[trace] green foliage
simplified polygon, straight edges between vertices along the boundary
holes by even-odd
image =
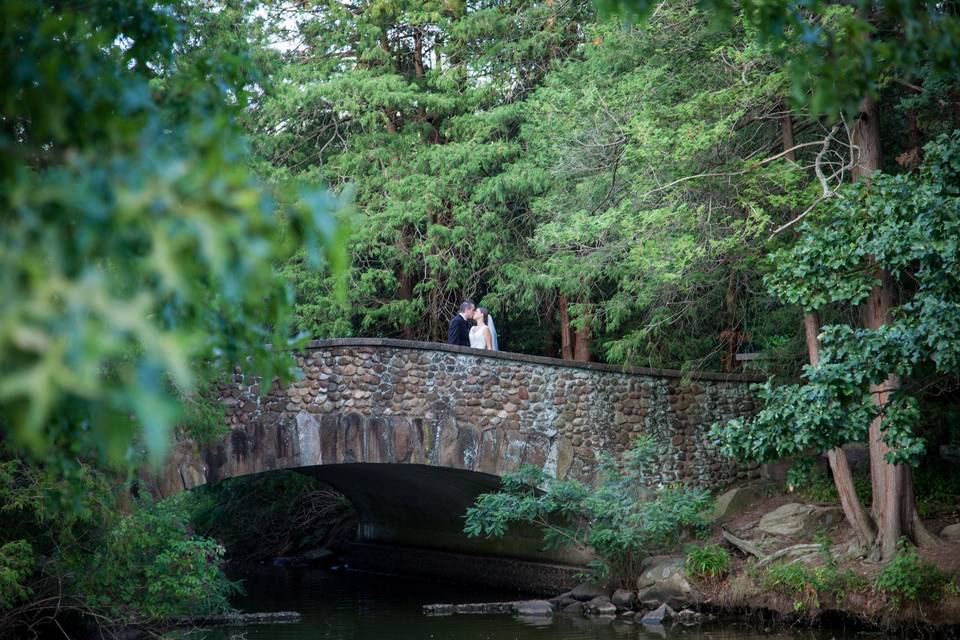
[[[540,189],[545,178],[538,172],[514,171],[509,165],[525,152],[516,135],[522,115],[522,99],[538,85],[553,63],[566,57],[582,42],[581,22],[591,15],[590,3],[509,2],[460,4],[435,1],[357,2],[348,8],[339,2],[324,0],[307,7],[266,6],[275,39],[300,42],[300,46],[277,62],[274,82],[265,83],[261,107],[254,116],[254,143],[262,171],[277,185],[299,180],[355,187],[357,213],[349,246],[350,264],[344,275],[326,269],[315,275],[302,273],[299,257],[286,268],[296,284],[298,325],[321,336],[378,335],[443,340],[449,315],[464,296],[481,297],[488,283],[524,244],[529,225],[523,214],[527,196]],[[339,302],[333,294],[341,286],[347,299]]]
[[[806,564],[799,562],[795,563],[775,563],[766,568],[762,577],[762,584],[765,589],[788,594],[798,598],[795,602],[795,610],[802,611],[809,606],[819,609],[819,591],[816,577]]]
[[[776,386],[770,381],[756,388],[764,407],[755,418],[714,426],[726,454],[751,459],[770,459],[824,451],[851,442],[864,441],[869,423],[880,414],[868,387],[881,383],[892,373],[908,379],[922,364],[945,376],[960,371],[960,318],[955,312],[960,296],[960,131],[949,137],[943,136],[925,147],[925,162],[918,173],[897,175],[875,174],[868,184],[853,185],[832,201],[818,220],[805,223],[798,243],[771,256],[774,269],[766,282],[781,299],[812,310],[832,302],[855,305],[865,300],[881,267],[913,295],[895,310],[893,319],[878,329],[833,325],[823,326],[820,363],[805,369],[806,384]],[[916,399],[900,388],[883,409],[884,441],[892,449],[887,455],[889,462],[915,464],[927,446],[914,428],[919,418]]]
[[[291,376],[291,359],[282,346],[292,345],[292,291],[274,267],[300,248],[314,266],[337,235],[331,213],[340,204],[320,189],[307,185],[285,195],[282,211],[246,166],[248,157],[236,116],[245,106],[244,78],[223,58],[198,66],[181,63],[180,25],[170,2],[102,0],[84,3],[13,0],[0,5],[0,57],[6,66],[0,76],[0,223],[5,228],[0,244],[0,429],[36,457],[56,455],[64,466],[73,465],[77,454],[114,463],[127,461],[135,435],[156,463],[165,451],[170,428],[182,414],[178,396],[189,395],[211,372],[231,368],[238,362],[266,378]]]
[[[839,503],[839,497],[837,489],[831,475],[822,472],[815,468],[813,461],[809,457],[799,461],[787,471],[787,489],[791,491],[798,491],[805,499],[813,502],[832,503]],[[872,499],[872,489],[869,472],[861,470],[853,472],[854,487],[861,503],[869,505]]]
[[[187,435],[201,445],[211,443],[216,441],[229,431],[224,405],[216,398],[208,388],[190,397],[181,397],[183,412],[179,425]]]
[[[888,597],[894,606],[898,606],[905,601],[936,601],[941,597],[948,582],[947,576],[935,566],[921,561],[915,549],[903,537],[899,542],[899,551],[890,562],[886,564],[876,579],[875,588]]]
[[[557,480],[531,465],[504,477],[502,491],[480,495],[467,512],[464,530],[469,536],[502,537],[512,523],[530,523],[542,529],[547,547],[571,546],[592,552],[597,558],[595,569],[625,580],[635,575],[643,558],[654,551],[677,547],[685,533],[702,531],[708,525],[702,515],[711,504],[708,492],[679,485],[668,485],[652,491],[645,488],[650,481],[650,471],[656,459],[656,446],[650,438],[640,437],[620,466],[607,459],[602,465],[600,483],[594,488],[576,480]]]
[[[798,613],[814,613],[821,607],[824,596],[830,596],[840,603],[852,592],[865,590],[868,586],[864,580],[849,570],[841,572],[831,560],[822,565],[812,566],[802,562],[783,562],[771,564],[761,574],[761,584],[766,589],[794,597],[794,610]]]
[[[677,6],[663,6],[646,29],[630,29],[613,20],[591,26],[591,42],[578,58],[557,67],[528,99],[521,132],[528,154],[513,167],[548,177],[543,189],[530,195],[529,208],[534,223],[528,251],[492,284],[490,300],[494,308],[533,310],[562,292],[571,302],[570,312],[576,326],[589,325],[596,344],[594,352],[608,361],[681,368],[720,368],[720,332],[747,324],[759,342],[768,334],[796,333],[794,321],[772,314],[767,297],[752,295],[765,227],[803,201],[803,173],[788,163],[754,164],[744,171],[743,150],[755,144],[743,133],[754,126],[763,131],[770,123],[754,119],[781,100],[784,79],[764,58],[742,50],[743,33],[735,28],[722,33],[708,29],[708,18],[687,2]],[[749,70],[742,73],[728,63],[732,58]]]
[[[925,63],[944,75],[953,76],[960,72],[956,52],[960,46],[960,22],[953,7],[928,0],[903,0],[896,2],[861,2],[849,7],[823,1],[798,3],[781,0],[748,0],[741,2],[726,0],[701,0],[696,4],[713,17],[715,29],[723,29],[738,21],[746,23],[755,41],[773,51],[784,61],[791,80],[791,95],[797,105],[808,105],[812,113],[825,112],[835,117],[843,113],[855,114],[862,97],[875,96],[886,77],[912,77]],[[650,0],[594,0],[604,11],[617,11],[643,19],[664,6]]]
[[[111,618],[128,621],[161,621],[166,619],[220,614],[231,610],[228,597],[239,590],[239,584],[227,581],[220,566],[225,551],[216,541],[188,533],[188,513],[185,507],[186,498],[181,495],[156,504],[143,506],[130,515],[122,518],[107,534],[97,551],[91,558],[77,558],[82,564],[80,586],[90,606],[105,613]]]
[[[228,611],[227,597],[238,587],[226,579],[221,568],[223,548],[213,540],[192,533],[184,495],[156,504],[132,502],[128,516],[121,513],[116,496],[117,478],[81,464],[73,477],[64,480],[56,466],[48,469],[16,459],[0,459],[0,554],[0,627],[16,636],[21,627],[40,618],[54,618],[70,613],[92,616],[93,623],[119,625],[158,621],[171,617],[191,617]]]
[[[942,467],[931,464],[924,464],[916,469],[913,478],[919,516],[926,518],[932,517],[941,512],[948,512],[956,508],[960,500],[960,478],[952,466]]]
[[[692,545],[687,547],[685,560],[687,572],[691,575],[701,579],[707,579],[712,580],[722,578],[729,572],[730,564],[730,556],[727,550],[714,543],[701,546]]]
[[[28,579],[33,572],[36,560],[34,556],[32,546],[25,539],[4,543],[0,548],[0,612],[11,607],[31,595],[32,591],[28,584]]]

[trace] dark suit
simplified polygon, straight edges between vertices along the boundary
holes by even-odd
[[[471,346],[469,336],[470,326],[469,322],[458,313],[450,321],[448,332],[448,343],[452,345],[457,345],[467,347]]]

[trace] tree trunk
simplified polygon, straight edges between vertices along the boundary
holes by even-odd
[[[869,385],[873,400],[882,413],[871,422],[869,429],[869,444],[873,495],[872,512],[878,531],[874,553],[882,560],[888,560],[896,555],[899,538],[905,535],[917,544],[926,544],[937,540],[926,529],[917,515],[911,469],[905,465],[892,465],[885,460],[890,449],[883,441],[883,419],[882,412],[902,383],[898,375],[892,374],[879,385]],[[851,141],[857,154],[853,174],[855,180],[869,179],[870,175],[881,168],[881,144],[878,102],[865,97],[860,106],[860,113],[851,135]],[[862,307],[864,327],[876,330],[889,322],[896,295],[895,283],[889,272],[878,267],[875,274],[878,282],[872,289],[869,297]]]
[[[567,299],[564,294],[559,294],[559,313],[561,340],[561,358],[569,360],[573,359],[573,334],[571,329]]]
[[[400,266],[398,270],[397,276],[399,284],[398,291],[398,298],[405,301],[413,301],[413,284],[412,279],[407,270]],[[408,322],[401,327],[402,335],[403,339],[410,340],[415,339],[415,329],[413,325]]]
[[[891,450],[883,440],[883,416],[879,415],[870,423],[869,436],[872,487],[874,492],[872,512],[878,527],[877,550],[880,560],[888,560],[896,554],[898,540],[904,535],[918,545],[927,545],[938,541],[922,523],[917,512],[911,470],[908,465],[887,463],[886,456]],[[869,297],[863,307],[863,322],[867,328],[875,330],[889,322],[892,309],[895,305],[895,284],[890,274],[885,269],[877,268],[876,275],[878,282],[872,289]],[[882,412],[902,383],[898,375],[892,374],[880,384],[870,384],[870,391],[874,402]]]
[[[574,344],[574,360],[582,362],[590,362],[591,358],[590,353],[590,318],[588,314],[582,320],[582,326],[576,330]]]
[[[419,26],[414,28],[413,36],[414,40],[414,55],[413,59],[415,76],[418,82],[422,83],[424,79],[425,75],[423,59],[423,29]],[[422,104],[417,107],[417,119],[422,122],[427,119],[425,107]]]
[[[881,168],[879,105],[873,98],[865,98],[861,101],[859,117],[854,124],[851,134],[851,140],[855,162],[852,172],[852,176],[855,182],[865,178]]]
[[[841,446],[827,452],[828,460],[843,512],[849,524],[854,531],[861,549],[865,551],[870,549],[876,536],[876,530],[874,524],[857,495],[846,451]],[[806,312],[803,319],[809,362],[811,366],[816,366],[819,361],[820,346],[818,337],[820,333],[820,320],[817,312]],[[791,149],[795,146],[792,115],[788,112],[782,117],[782,132],[783,148],[786,153],[785,157],[792,162],[796,160],[796,153]]]
[[[781,119],[782,138],[783,150],[785,153],[785,158],[792,162],[796,162],[796,154],[793,148],[795,144],[794,140],[793,121],[792,115],[788,109]]]
[[[906,498],[904,484],[907,477],[901,465],[890,465],[885,457],[889,449],[883,441],[882,414],[872,421],[869,428],[869,444],[873,498],[871,511],[878,530],[875,546],[875,553],[883,561],[895,556],[898,539],[905,533],[902,509]],[[879,115],[879,104],[870,97],[862,99],[860,113],[851,133],[852,152],[855,158],[852,176],[855,181],[867,179],[881,167]],[[869,297],[862,309],[864,326],[876,330],[889,321],[890,310],[894,307],[894,283],[889,273],[879,268],[876,274],[879,281],[872,289]],[[873,400],[881,411],[889,402],[891,396],[900,386],[900,378],[891,374],[882,384],[869,386]]]
[[[857,495],[848,459],[845,451],[841,446],[828,451],[828,459],[843,511],[848,522],[854,531],[861,549],[865,551],[871,548],[876,536],[875,527]],[[804,326],[810,366],[818,365],[820,347],[818,338],[820,331],[820,321],[817,312],[809,312],[804,315]]]

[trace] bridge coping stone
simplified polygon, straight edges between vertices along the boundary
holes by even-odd
[[[504,351],[490,351],[442,343],[415,341],[386,338],[339,338],[310,341],[305,347],[305,351],[347,347],[384,347],[436,352],[444,352],[562,368],[566,368],[631,375],[638,375],[678,379],[742,382],[762,382],[766,380],[766,376],[756,374],[685,371],[671,369],[632,367],[593,362],[585,362]]]

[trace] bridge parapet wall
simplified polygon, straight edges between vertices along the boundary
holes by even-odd
[[[499,475],[532,463],[556,477],[593,480],[601,453],[620,457],[637,435],[648,434],[657,441],[660,462],[650,484],[686,481],[708,489],[721,489],[736,480],[759,476],[759,469],[721,458],[707,435],[712,423],[753,413],[754,401],[749,386],[757,378],[716,374],[683,375],[677,371],[637,369],[505,353],[492,353],[445,345],[384,339],[346,339],[313,342],[297,359],[304,376],[286,388],[275,386],[261,397],[258,382],[237,373],[234,385],[222,389],[230,431],[221,442],[203,447],[188,441],[179,441],[161,492],[170,493],[227,477],[275,469],[358,462],[421,464]]]

